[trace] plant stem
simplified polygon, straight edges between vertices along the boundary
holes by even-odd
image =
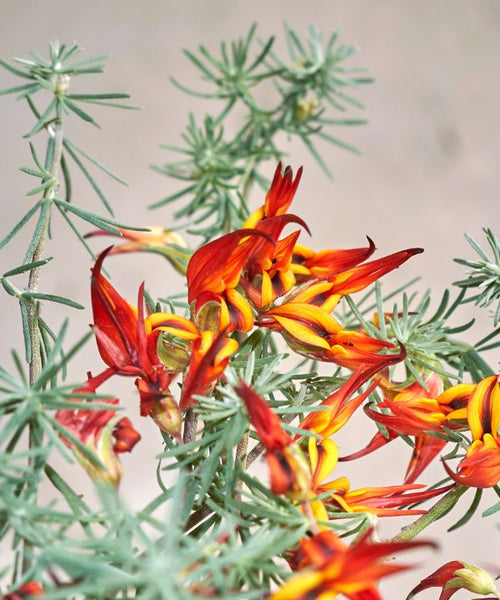
[[[247,454],[249,438],[249,431],[247,430],[243,435],[243,436],[238,444],[236,451],[236,461],[241,461],[241,466],[243,470],[246,470],[247,464]]]
[[[26,308],[31,349],[29,367],[29,380],[30,386],[34,385],[41,373],[42,367],[41,345],[38,319],[39,311],[39,301],[34,298],[26,298]],[[48,133],[54,140],[49,170],[51,175],[56,182],[45,190],[44,198],[51,202],[58,188],[57,177],[61,159],[64,140],[62,122],[59,116],[56,120],[53,128],[47,128]],[[39,241],[32,255],[27,257],[27,261],[33,262],[41,260],[44,256],[48,234],[50,218],[50,211],[47,211]],[[28,292],[38,292],[41,266],[30,270],[27,289]],[[29,449],[41,446],[42,442],[41,431],[36,431],[34,423],[30,422],[29,427]],[[22,570],[24,574],[29,568],[31,560],[31,544],[24,538],[22,549]],[[37,490],[36,483],[28,484],[25,498],[36,504]],[[36,471],[37,459],[29,459]]]
[[[192,408],[188,408],[185,415],[184,426],[183,439],[184,443],[188,443],[194,440],[196,435],[198,422],[197,415]]]
[[[29,333],[31,345],[31,354],[29,366],[29,381],[32,386],[40,374],[42,366],[40,342],[40,337],[38,325],[39,301],[33,298],[26,298],[27,319],[29,326]],[[49,170],[54,179],[57,179],[58,171],[62,154],[63,142],[63,129],[61,120],[57,119],[53,131],[49,128],[49,135],[53,136],[54,140],[54,146]],[[29,260],[33,262],[41,260],[44,256],[48,233],[50,218],[50,211],[48,211],[46,217],[38,244]],[[36,267],[30,271],[27,289],[28,292],[37,292],[39,285],[41,267]],[[48,187],[43,197],[52,199],[54,196],[58,184]]]
[[[202,521],[214,511],[205,504],[191,514],[183,531],[187,532],[194,528],[196,525]]]
[[[424,514],[413,523],[403,528],[400,533],[393,538],[392,541],[407,541],[413,539],[431,524],[443,516],[456,504],[459,499],[469,488],[464,486],[457,485],[449,491],[432,507]]]
[[[246,430],[237,446],[235,460],[236,458],[236,463],[240,462],[242,471],[246,471],[247,467],[249,433],[248,429]],[[236,482],[234,495],[237,500],[241,500],[241,495],[240,491],[243,483],[241,479]]]
[[[262,443],[260,441],[250,452],[247,457],[246,464],[247,468],[261,456],[265,449]]]
[[[265,450],[264,445],[259,441],[250,452],[247,457],[245,465],[245,470],[262,455]],[[288,414],[282,416],[282,422],[287,424],[291,423],[296,416],[295,414]]]

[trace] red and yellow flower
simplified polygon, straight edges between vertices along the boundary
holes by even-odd
[[[267,218],[277,216],[284,215],[288,210],[292,202],[302,175],[302,166],[298,170],[294,180],[293,176],[293,172],[290,166],[286,167],[282,174],[282,163],[278,162],[270,188],[266,195],[265,204],[255,211],[246,221],[243,226],[245,228],[252,228],[256,227],[258,223]]]
[[[258,325],[279,331],[292,349],[299,354],[322,361],[331,362],[354,370],[361,365],[383,367],[388,356],[377,353],[382,350],[395,349],[394,345],[388,342],[376,339],[359,332],[344,330],[338,321],[324,310],[311,304],[294,302],[282,304],[263,313],[257,319]]]
[[[188,301],[192,305],[193,319],[201,330],[210,329],[216,332],[223,330],[247,332],[253,327],[254,321],[252,307],[246,298],[236,289],[239,284],[243,268],[257,243],[263,238],[272,246],[275,242],[263,232],[253,229],[241,229],[223,236],[204,245],[193,254],[187,269]]]
[[[446,470],[452,479],[461,485],[479,488],[485,488],[494,486],[500,482],[500,441],[499,436],[500,414],[500,387],[498,381],[498,376],[494,375],[484,379],[475,386],[467,406],[467,419],[472,435],[473,440],[467,451],[466,456],[459,464],[457,474],[453,473],[445,463]]]
[[[122,417],[112,409],[107,410],[87,408],[63,409],[56,412],[55,418],[73,437],[77,439],[97,457],[100,465],[90,459],[70,437],[62,436],[64,443],[68,446],[93,480],[118,485],[122,474],[122,469],[118,454],[131,451],[140,438],[139,434],[134,428],[130,420],[126,417]],[[90,377],[86,385],[75,389],[74,393],[82,397],[86,394],[94,394],[98,386],[108,379],[113,373],[112,369],[108,369],[97,377]],[[118,399],[107,399],[98,401],[115,407],[119,403]]]
[[[362,365],[343,383],[341,387],[319,404],[318,408],[325,408],[327,409],[309,413],[300,424],[299,428],[313,431],[323,438],[328,438],[344,426],[356,410],[369,395],[378,384],[378,381],[373,382],[366,390],[354,398],[350,398],[357,390],[379,371],[380,365],[370,366]],[[406,354],[405,349],[401,348],[399,355],[386,355],[385,367],[405,359]]]
[[[140,410],[141,416],[152,416],[159,426],[171,434],[179,436],[181,423],[179,408],[168,390],[174,374],[170,373],[158,356],[158,338],[164,326],[168,330],[178,321],[178,317],[163,312],[144,317],[144,286],[140,285],[137,309],[125,301],[101,273],[103,260],[109,251],[104,251],[99,257],[92,271],[91,288],[91,296],[94,319],[94,330],[100,355],[104,362],[118,374],[128,376],[135,376],[141,400]]]
[[[375,421],[385,426],[389,437],[385,437],[378,431],[367,446],[362,450],[339,460],[352,460],[370,453],[401,435],[415,436],[415,445],[405,477],[405,483],[413,483],[434,458],[436,457],[446,444],[446,440],[424,433],[430,431],[445,433],[443,426],[451,428],[455,427],[454,421],[462,416],[463,410],[474,386],[467,384],[461,384],[444,391],[441,379],[435,372],[426,379],[426,390],[419,382],[414,382],[402,389],[396,384],[389,382],[386,378],[382,378],[380,386],[384,392],[384,399],[378,404],[377,408],[389,409],[388,414],[368,407],[364,409],[367,415]]]
[[[311,279],[323,279],[331,277],[348,269],[353,268],[369,258],[374,252],[376,248],[374,242],[367,236],[369,244],[367,247],[350,249],[330,249],[322,250],[317,252],[301,244],[296,244],[294,252],[292,269],[300,281],[305,281]]]
[[[307,600],[311,599],[332,600],[341,594],[352,600],[382,600],[377,588],[378,580],[409,568],[405,565],[399,565],[385,559],[395,553],[419,547],[432,545],[427,542],[420,541],[398,542],[374,542],[370,539],[373,530],[369,529],[356,542],[348,546],[330,530],[321,532],[310,538],[303,539],[294,554],[291,561],[297,573],[288,580],[275,592],[270,595],[269,600]]]
[[[493,578],[484,570],[473,565],[460,561],[450,561],[442,566],[430,575],[421,581],[408,595],[407,600],[411,600],[417,594],[422,591],[431,587],[441,587],[442,591],[438,600],[448,600],[458,591],[462,589],[481,594],[494,594],[494,596],[483,600],[493,600],[500,598],[500,593],[495,586]]]
[[[259,394],[244,382],[240,382],[235,391],[244,402],[251,422],[255,428],[260,439],[266,451],[266,459],[270,474],[270,487],[272,492],[277,495],[284,494],[293,500],[302,501],[307,499],[310,491],[311,475],[307,460],[301,449],[283,429],[279,418]]]
[[[187,266],[191,254],[184,240],[177,232],[157,226],[145,228],[141,231],[114,226],[119,233],[121,238],[127,240],[123,243],[114,245],[108,255],[115,254],[133,252],[147,252],[159,254],[167,259],[178,272],[185,275]],[[101,230],[89,233],[85,237],[89,237],[107,235],[116,235],[108,231]]]
[[[257,241],[249,257],[244,266],[244,271],[241,284],[246,294],[256,308],[261,310],[292,289],[296,282],[295,276],[291,267],[291,262],[294,249],[300,231],[295,231],[280,241],[279,237],[284,227],[290,223],[296,223],[308,230],[307,226],[300,218],[293,215],[283,215],[264,219],[257,224],[256,230],[265,233],[267,237]],[[268,238],[273,241],[275,245],[269,244]]]
[[[310,437],[308,444],[312,475],[311,496],[311,506],[316,519],[320,521],[329,521],[327,506],[331,506],[341,511],[349,513],[367,512],[379,516],[395,516],[425,514],[426,510],[416,509],[403,509],[399,508],[437,496],[449,490],[452,486],[430,490],[415,492],[422,489],[425,485],[415,484],[410,484],[380,487],[371,487],[352,490],[348,479],[343,477],[324,483],[335,469],[338,461],[338,448],[332,439],[325,439],[319,442]],[[313,498],[327,493],[331,494],[321,500]]]
[[[410,258],[424,251],[420,248],[409,248],[352,268],[338,270],[334,263],[329,267],[331,272],[328,276],[328,266],[323,266],[315,272],[325,272],[323,278],[302,277],[306,282],[288,296],[287,302],[309,303],[320,307],[328,313],[332,312],[343,296],[361,291],[384,275],[400,266]],[[297,280],[301,280],[293,263],[291,268],[297,275]],[[359,248],[354,251],[342,251],[345,252],[359,252]],[[323,254],[331,252],[327,250],[318,254]],[[309,272],[313,268],[311,259]],[[333,254],[341,251],[331,251]],[[327,262],[322,258],[323,263]]]

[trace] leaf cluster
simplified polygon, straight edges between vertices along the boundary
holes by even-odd
[[[201,92],[188,89],[176,81],[175,85],[184,91],[199,98],[215,100],[223,106],[220,112],[206,116],[200,126],[191,114],[183,139],[184,146],[161,146],[183,156],[154,169],[177,180],[189,182],[187,186],[155,203],[154,208],[182,199],[186,204],[175,213],[176,218],[189,217],[190,231],[210,239],[222,231],[226,232],[239,227],[248,214],[246,200],[250,189],[255,183],[265,190],[268,182],[260,170],[261,163],[271,158],[278,160],[285,154],[280,140],[284,134],[301,140],[324,171],[331,177],[330,169],[315,145],[314,138],[319,139],[357,153],[354,147],[330,133],[331,128],[364,124],[363,120],[352,118],[330,118],[328,111],[345,112],[348,107],[362,108],[362,104],[351,94],[371,79],[343,63],[355,52],[353,46],[337,45],[337,33],[333,34],[325,45],[318,30],[312,27],[305,44],[289,26],[284,27],[289,54],[288,59],[283,59],[273,52],[274,37],[270,38],[254,49],[256,27],[254,24],[245,38],[232,42],[229,47],[223,41],[218,56],[200,45],[197,53],[185,49],[186,56],[198,70],[210,91]],[[277,98],[271,106],[261,101],[262,93],[268,100],[271,85]],[[227,124],[234,113],[241,126],[234,132]]]

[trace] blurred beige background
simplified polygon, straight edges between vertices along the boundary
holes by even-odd
[[[410,2],[357,0],[246,2],[224,0],[175,2],[168,0],[77,2],[71,0],[46,2],[1,0],[0,58],[26,57],[30,48],[46,54],[48,40],[77,41],[87,50],[85,56],[112,54],[105,76],[91,77],[81,85],[87,92],[127,91],[143,111],[130,112],[105,109],[93,111],[102,126],[101,132],[70,118],[67,135],[128,181],[127,189],[97,174],[116,211],[118,220],[138,224],[172,224],[169,208],[148,212],[145,206],[175,191],[177,184],[151,171],[148,165],[162,163],[168,155],[157,147],[162,143],[178,143],[190,110],[199,115],[213,108],[176,90],[168,81],[169,76],[200,89],[197,74],[181,51],[183,47],[194,49],[200,42],[215,51],[220,40],[241,37],[256,20],[260,38],[277,35],[276,48],[284,49],[283,24],[285,20],[303,36],[309,24],[316,24],[326,36],[338,28],[341,43],[358,45],[359,51],[349,64],[366,67],[377,81],[360,92],[366,111],[351,111],[351,116],[369,119],[367,126],[339,131],[339,135],[362,150],[361,158],[329,146],[323,148],[336,179],[329,182],[305,150],[297,144],[289,145],[289,162],[295,169],[303,163],[305,172],[293,209],[309,223],[315,247],[354,247],[363,244],[366,233],[374,239],[381,255],[418,244],[426,251],[387,279],[390,287],[425,272],[422,285],[439,293],[464,272],[451,261],[454,256],[473,257],[462,235],[466,231],[481,241],[483,225],[499,231],[500,51],[500,2],[496,0],[450,0]],[[3,208],[0,229],[2,238],[32,202],[23,195],[34,183],[17,169],[30,164],[27,142],[20,137],[31,127],[26,106],[0,96],[0,185]],[[422,553],[423,575],[450,559],[500,564],[495,518],[478,520],[444,539],[442,532],[459,518],[472,498],[466,495],[459,508],[427,534],[443,540],[439,556]],[[65,294],[88,306],[90,259],[61,221],[55,218],[48,253],[58,258],[43,270],[40,291]],[[181,287],[180,279],[159,256],[115,257],[109,264],[115,286],[133,302],[140,282],[144,279],[154,295],[166,295]],[[132,506],[142,506],[156,488],[152,455],[160,449],[159,435],[151,423],[140,420],[143,442],[125,459],[124,494]],[[390,447],[350,467],[339,467],[339,474],[354,473],[353,486],[401,483],[409,451],[400,444],[398,452]],[[18,306],[9,296],[2,295],[2,364],[10,364],[9,349],[22,347]],[[361,415],[349,431],[339,437],[346,449],[355,449],[374,429]],[[25,234],[0,253],[1,273],[19,264],[28,239]],[[402,598],[418,580],[418,573],[411,572],[383,585],[388,599]],[[101,364],[91,343],[73,366],[72,379],[81,379],[87,369],[99,370]],[[75,203],[99,210],[99,204],[87,183],[76,178]],[[130,416],[139,422],[133,381],[124,381],[119,389]],[[76,340],[92,319],[87,309],[73,316],[68,340]],[[62,307],[45,312],[50,323],[57,325],[71,312]],[[80,483],[85,477],[78,465],[60,465]],[[443,476],[438,463],[423,479],[432,483]],[[16,84],[8,73],[0,70],[0,89]],[[382,534],[396,532],[402,520],[385,522]],[[494,493],[486,492],[481,506],[484,510],[495,502]],[[421,597],[436,598],[435,592]]]

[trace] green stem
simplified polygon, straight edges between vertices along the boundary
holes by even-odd
[[[38,319],[39,313],[39,301],[33,298],[26,298],[26,308],[31,349],[29,367],[29,382],[32,387],[41,374],[42,366],[41,344]],[[53,129],[47,127],[47,131],[53,139],[53,146],[49,169],[51,175],[56,182],[61,159],[64,139],[60,114],[54,124]],[[44,258],[50,222],[50,210],[47,213],[38,244],[33,253],[27,260],[34,262]],[[36,422],[29,422],[29,449],[42,446],[42,435],[40,430],[36,430]],[[30,568],[32,548],[30,543],[25,538],[22,548],[22,570],[24,574]],[[28,292],[37,292],[39,287],[41,267],[30,270],[27,289]],[[36,482],[29,484],[26,493],[26,499],[36,504],[37,490]],[[59,185],[55,183],[44,191],[44,199],[52,201]],[[35,471],[37,468],[37,458],[31,461]]]
[[[29,366],[29,380],[31,386],[37,380],[41,372],[42,364],[39,329],[38,325],[39,301],[32,298],[26,298],[27,317],[29,326],[29,333],[31,345],[31,354]],[[58,171],[62,154],[63,142],[63,132],[62,123],[59,118],[55,124],[53,133],[54,143],[53,153],[49,170],[54,179],[57,179]],[[28,259],[32,262],[39,261],[44,257],[50,219],[50,211],[48,211],[38,245],[35,249],[33,255]],[[28,292],[37,292],[39,286],[41,266],[30,271],[27,289]],[[55,196],[57,185],[48,187],[43,197],[51,199]]]
[[[457,485],[449,491],[432,507],[424,514],[413,523],[403,528],[400,533],[393,538],[392,541],[407,541],[413,539],[434,522],[443,516],[456,504],[459,499],[469,488],[464,486]]]

